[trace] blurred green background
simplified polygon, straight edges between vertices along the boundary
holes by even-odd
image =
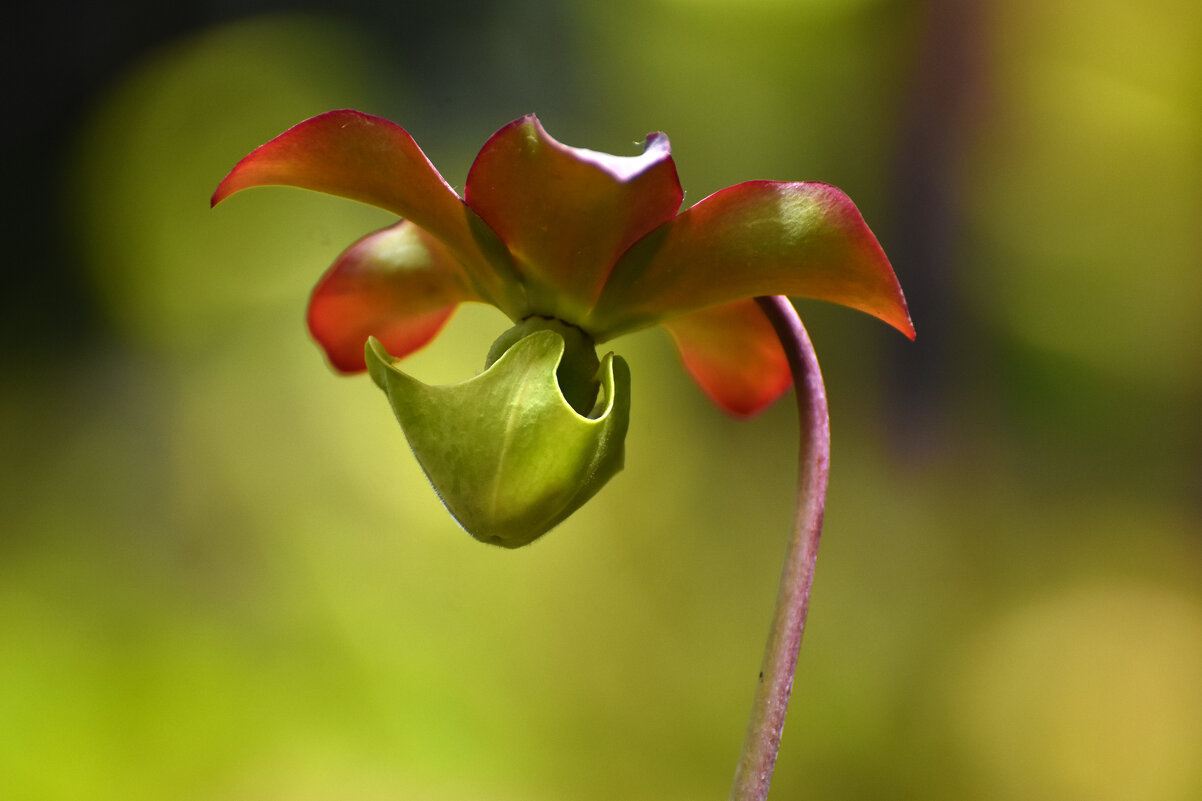
[[[460,532],[426,485],[384,400],[367,378],[335,378],[302,327],[307,292],[338,251],[390,217],[343,200],[286,189],[257,189],[209,211],[209,193],[239,157],[305,116],[354,106],[405,125],[452,184],[460,187],[477,148],[503,123],[532,110],[561,142],[630,155],[649,130],[669,132],[689,204],[728,184],[755,178],[828,180],[852,195],[893,259],[920,335],[913,345],[867,316],[801,301],[832,396],[834,451],[826,536],[773,798],[1185,801],[1202,797],[1202,12],[1195,0],[966,2],[895,0],[458,0],[424,3],[345,3],[341,6],[205,3],[25,8],[10,31],[7,222],[0,427],[0,798],[54,801],[414,799],[678,801],[725,797],[743,733],[791,511],[797,429],[788,399],[747,423],[725,419],[689,382],[664,334],[652,331],[614,342],[635,374],[627,470],[581,512],[535,546],[513,553],[481,546]],[[408,368],[430,382],[467,378],[506,323],[493,309],[469,307]]]

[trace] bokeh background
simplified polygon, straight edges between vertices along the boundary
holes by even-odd
[[[800,301],[826,371],[833,416],[833,475],[816,594],[772,798],[1188,801],[1202,794],[1202,7],[1193,0],[925,0],[455,0],[289,4],[252,2],[28,4],[8,23],[4,288],[0,324],[0,798],[40,800],[322,801],[340,799],[681,801],[725,797],[743,732],[790,516],[797,429],[788,399],[750,422],[727,420],[691,386],[664,334],[650,331],[615,342],[635,373],[627,470],[575,517],[531,548],[509,553],[479,545],[458,530],[426,485],[383,399],[368,379],[332,376],[302,327],[308,289],[340,249],[390,217],[343,200],[286,189],[257,189],[209,210],[210,191],[241,155],[303,118],[332,108],[355,107],[402,123],[457,187],[478,148],[502,123],[533,110],[562,142],[629,155],[649,130],[671,134],[688,205],[726,185],[753,178],[829,180],[853,196],[893,259],[920,335],[914,344],[861,314]],[[506,322],[492,309],[469,307],[409,369],[431,382],[471,376]]]

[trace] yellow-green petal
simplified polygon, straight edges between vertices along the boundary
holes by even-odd
[[[629,370],[622,359],[609,354],[600,361],[601,398],[589,416],[578,415],[565,400],[556,381],[556,370],[564,351],[564,339],[552,330],[540,330],[516,342],[481,375],[456,385],[428,386],[400,371],[378,341],[369,340],[366,357],[370,374],[385,393],[419,462],[445,506],[467,532],[483,542],[514,548],[532,542],[574,512],[622,468],[630,402]]]

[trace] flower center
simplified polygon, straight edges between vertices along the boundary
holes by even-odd
[[[565,350],[556,371],[557,382],[566,401],[579,414],[586,417],[593,417],[599,387],[598,374],[600,363],[595,351],[596,345],[592,337],[580,328],[559,319],[534,315],[526,318],[500,336],[492,345],[487,356],[485,370],[496,361],[515,343],[536,331],[549,330],[560,335],[564,342]]]

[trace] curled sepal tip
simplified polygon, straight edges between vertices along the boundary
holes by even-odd
[[[514,548],[530,543],[565,519],[596,493],[623,465],[630,404],[630,375],[626,362],[610,353],[601,360],[598,377],[601,392],[590,415],[580,415],[566,402],[555,377],[565,347],[563,337],[551,330],[539,330],[519,340],[480,375],[461,383],[442,386],[425,385],[398,369],[380,343],[373,338],[366,346],[366,361],[373,380],[385,392],[416,457],[443,503],[464,529],[481,542]]]

